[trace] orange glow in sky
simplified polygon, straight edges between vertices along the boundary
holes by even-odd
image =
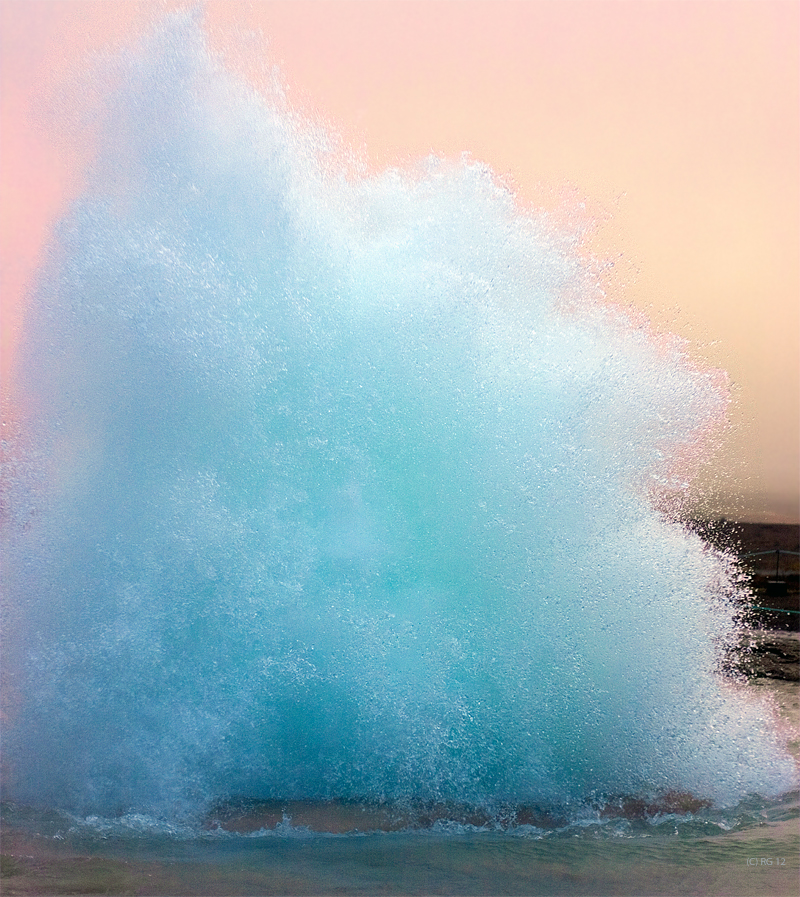
[[[376,169],[433,153],[452,156],[467,150],[515,188],[521,205],[549,207],[582,199],[599,221],[587,249],[616,261],[606,287],[612,300],[641,307],[657,325],[688,337],[695,357],[728,370],[734,388],[733,430],[704,477],[719,490],[718,512],[747,519],[797,520],[800,429],[800,5],[794,0],[664,0],[472,2],[300,2],[210,2],[203,10],[210,42],[255,83],[277,62],[293,105],[329,124]],[[74,130],[60,88],[85,67],[87,55],[122,46],[177,3],[0,0],[0,151],[3,379],[10,377],[27,290],[51,225],[80,189],[81,171],[92,149]]]

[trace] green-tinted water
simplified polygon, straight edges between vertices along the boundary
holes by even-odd
[[[739,815],[690,820],[673,817],[635,824],[624,820],[551,832],[432,831],[333,836],[288,829],[278,834],[189,836],[184,832],[135,831],[132,821],[127,835],[108,825],[58,825],[55,817],[38,819],[46,834],[30,831],[31,815],[25,823],[17,810],[14,827],[5,826],[2,892],[7,895],[87,893],[217,895],[274,894],[321,895],[326,894],[705,895],[789,897],[798,891],[798,795],[794,794],[768,805],[740,808]]]

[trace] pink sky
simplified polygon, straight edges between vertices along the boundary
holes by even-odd
[[[735,386],[734,430],[705,476],[725,494],[740,496],[718,505],[718,511],[751,519],[797,520],[800,426],[800,3],[763,0],[532,2],[242,2],[209,0],[205,21],[213,45],[229,52],[231,63],[254,77],[264,62],[279,62],[293,103],[322,118],[364,153],[375,168],[434,152],[452,156],[465,150],[490,165],[517,189],[521,204],[548,205],[581,197],[602,219],[591,248],[618,260],[608,289],[612,299],[641,306],[657,325],[689,337],[695,357],[727,369]],[[25,293],[50,226],[77,190],[88,147],[61,134],[70,112],[59,108],[59,85],[80,69],[87,53],[122,45],[175,3],[0,0],[0,152],[3,329],[2,376],[10,372]],[[240,31],[255,29],[263,35],[242,45]]]

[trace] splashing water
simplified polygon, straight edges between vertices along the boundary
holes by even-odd
[[[25,463],[18,457],[10,483],[14,515],[7,541],[6,665],[13,691],[4,748],[16,797],[82,812],[187,813],[231,797],[381,801],[432,800],[491,807],[503,802],[569,806],[590,796],[685,791],[723,803],[791,788],[793,773],[762,708],[745,702],[716,677],[717,645],[733,628],[724,597],[737,587],[725,560],[657,509],[656,497],[678,491],[689,460],[726,406],[716,375],[691,365],[678,341],[657,337],[604,303],[573,244],[541,219],[523,213],[482,165],[427,160],[414,173],[345,177],[326,156],[325,139],[275,102],[256,95],[212,59],[192,17],[177,15],[121,58],[85,191],[58,227],[31,303],[17,397],[28,413]]]

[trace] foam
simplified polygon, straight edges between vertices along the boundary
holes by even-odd
[[[209,55],[193,17],[176,14],[120,58],[99,126],[100,148],[84,191],[59,224],[32,300],[18,377],[20,399],[28,410],[25,456],[11,482],[15,521],[8,540],[7,666],[19,698],[5,741],[15,796],[83,813],[186,814],[226,798],[450,801],[487,807],[506,802],[570,806],[591,796],[686,791],[731,804],[750,792],[774,795],[791,787],[793,773],[764,706],[747,700],[717,677],[718,643],[733,632],[729,599],[738,587],[729,561],[663,513],[665,499],[682,493],[705,437],[723,417],[727,398],[718,374],[693,365],[679,340],[660,336],[607,303],[569,235],[519,207],[486,167],[467,160],[425,159],[410,171],[354,176],[337,170],[320,132],[303,124],[279,99],[257,96]]]

